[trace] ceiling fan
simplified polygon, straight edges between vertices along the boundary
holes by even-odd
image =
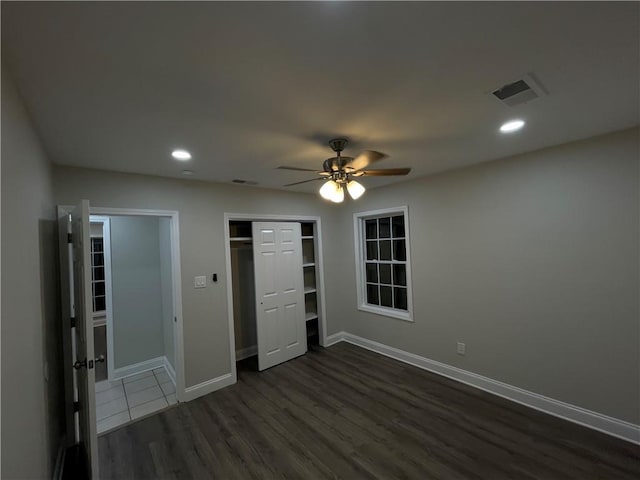
[[[345,186],[349,194],[354,200],[359,198],[365,191],[365,187],[352,178],[354,177],[369,176],[384,176],[407,175],[412,170],[408,168],[376,169],[368,169],[371,165],[385,158],[388,155],[375,151],[364,151],[355,158],[340,155],[349,141],[344,138],[337,138],[329,141],[329,145],[337,155],[328,159],[323,162],[323,170],[319,171],[311,169],[285,166],[276,167],[279,169],[317,172],[321,177],[283,185],[286,187],[318,180],[325,180],[325,184],[319,190],[320,195],[326,199],[338,203],[343,202]]]

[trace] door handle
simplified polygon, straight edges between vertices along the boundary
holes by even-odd
[[[78,370],[83,367],[85,367],[86,369],[87,363],[86,357],[83,361],[78,360],[73,364],[73,368],[77,370]]]
[[[73,365],[74,369],[78,370],[83,367],[90,369],[94,369],[94,360],[89,360],[88,363],[86,357],[83,361],[77,360]],[[104,362],[104,356],[102,355],[98,358],[102,358],[100,359],[94,359],[98,362]]]
[[[95,362],[98,363],[104,363],[105,361],[104,353],[98,356],[100,357],[95,358]]]

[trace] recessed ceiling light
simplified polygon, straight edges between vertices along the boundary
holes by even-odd
[[[526,123],[522,120],[517,119],[519,120],[513,120],[505,123],[500,127],[500,131],[503,133],[509,133],[514,132],[521,129],[525,124]]]
[[[181,149],[177,149],[173,151],[172,152],[172,157],[178,160],[184,161],[189,160],[193,157],[191,155],[188,151]]]
[[[194,172],[190,170],[183,170],[181,173],[186,176],[190,176],[194,175]]]

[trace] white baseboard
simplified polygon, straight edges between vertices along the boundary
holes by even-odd
[[[340,332],[327,338],[329,345],[344,341],[446,377],[474,387],[526,406],[636,444],[640,444],[640,426],[560,401],[461,369],[367,339],[345,332]]]
[[[236,361],[238,361],[257,355],[257,345],[252,346],[241,349],[236,350]]]
[[[165,366],[165,362],[166,360],[164,356],[161,356],[141,362],[139,363],[116,369],[114,369],[113,373],[113,377],[108,380],[117,380],[122,378],[140,373],[157,368]]]
[[[338,333],[327,336],[325,342],[325,348],[345,340],[344,339],[345,332],[338,332]]]
[[[185,402],[193,400],[199,397],[213,392],[236,383],[236,376],[232,373],[228,373],[218,377],[190,387],[185,388],[184,398],[180,401],[185,401]]]
[[[175,386],[176,385],[176,374],[174,368],[166,356],[163,357],[164,361],[164,366],[167,373],[170,378]]]

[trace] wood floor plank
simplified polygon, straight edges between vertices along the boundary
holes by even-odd
[[[326,349],[316,347],[303,356],[259,373],[253,357],[238,364],[238,384],[128,425],[99,437],[101,479],[307,479],[520,479],[526,480],[593,479],[640,479],[640,447],[542,413],[352,345],[342,343]]]

